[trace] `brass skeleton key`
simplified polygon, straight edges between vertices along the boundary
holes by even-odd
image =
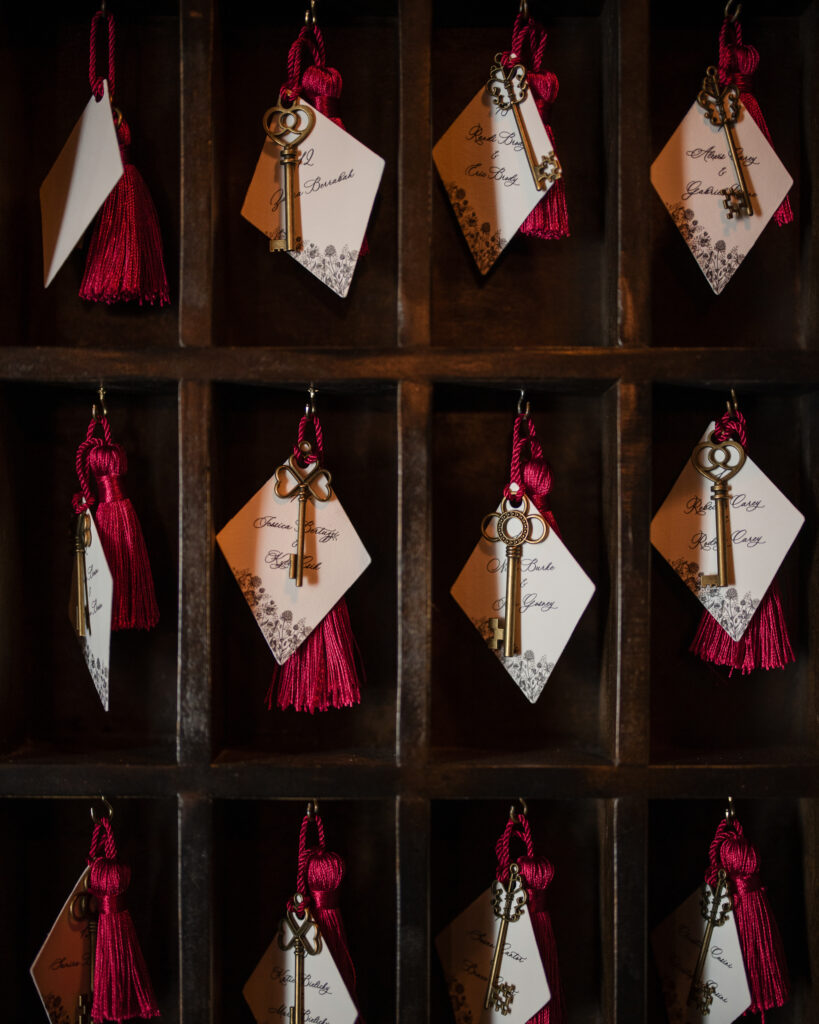
[[[731,439],[719,443],[712,433],[711,439],[700,443],[695,448],[691,458],[693,464],[697,471],[712,483],[711,493],[715,506],[718,573],[702,576],[702,586],[729,586],[728,555],[728,521],[729,517],[728,502],[728,483],[739,471],[745,463],[746,453],[738,441]],[[702,457],[704,453],[707,461],[703,464]],[[732,452],[737,460],[732,462]]]
[[[549,528],[542,516],[535,514],[529,515],[529,502],[527,497],[521,494],[522,506],[516,509],[509,498],[504,498],[500,512],[491,512],[484,517],[481,527],[482,537],[489,542],[506,544],[506,571],[505,621],[502,629],[494,619],[493,636],[489,641],[495,650],[501,637],[504,642],[504,657],[514,656],[517,637],[518,606],[520,599],[520,581],[522,550],[524,543],[538,544],[545,540]],[[543,528],[539,538],[532,537],[532,523],[539,523]],[[487,531],[488,524],[493,519],[497,520],[494,535]]]
[[[315,124],[315,115],[312,109],[295,101],[290,107],[275,105],[266,111],[263,118],[263,125],[265,132],[272,142],[281,148],[280,163],[284,170],[283,195],[285,210],[285,237],[269,239],[269,252],[294,251],[298,248],[295,225],[296,167],[298,163],[298,147],[311,132]]]
[[[737,215],[752,216],[754,211],[742,168],[733,132],[740,110],[739,91],[735,85],[720,88],[717,69],[711,65],[707,70],[697,100],[698,104],[704,109],[706,118],[712,125],[723,128],[736,178],[739,192],[730,187],[722,190],[724,208],[729,219]]]
[[[295,962],[295,982],[294,1005],[290,1008],[289,1024],[304,1024],[304,961],[306,955],[316,955],[321,951],[322,945],[321,935],[317,924],[311,915],[309,910],[305,908],[303,918],[300,922],[297,912],[288,910],[286,916],[282,918],[279,925],[278,942],[279,948],[284,951],[293,950]]]
[[[540,191],[545,191],[547,185],[562,177],[562,170],[555,152],[538,161],[519,106],[526,98],[528,91],[528,84],[525,67],[521,64],[516,64],[507,72],[502,63],[502,53],[495,56],[495,63],[491,68],[487,88],[495,104],[502,110],[511,109],[515,118],[517,128],[536,187]]]
[[[308,496],[317,502],[327,502],[332,496],[332,480],[330,472],[313,463],[302,468],[295,456],[291,456],[284,464],[278,467],[275,473],[275,493],[282,498],[292,498],[298,495],[298,511],[296,553],[290,555],[289,579],[295,579],[297,588],[303,586],[305,520],[306,506]],[[312,452],[312,447],[309,442],[304,441],[299,444],[299,449],[302,456],[309,456]]]
[[[514,861],[510,866],[509,877],[506,887],[496,879],[492,885],[492,906],[495,916],[500,918],[501,924],[494,950],[492,963],[485,996],[484,1009],[496,1009],[503,1015],[509,1015],[516,990],[515,985],[499,982],[500,969],[504,952],[509,924],[519,921],[527,901],[527,893],[520,875],[519,865]]]
[[[87,992],[81,993],[78,997],[77,1012],[75,1024],[91,1024],[91,1015],[93,1000],[96,944],[98,909],[95,897],[86,890],[77,894],[69,908],[69,913],[72,919],[79,922],[85,921],[89,940],[89,987]]]
[[[90,513],[86,509],[78,514],[75,531],[75,560],[72,580],[74,591],[72,598],[74,625],[75,631],[78,637],[84,637],[88,636],[90,616],[88,594],[85,552],[91,541],[91,535],[89,521]]]
[[[716,888],[712,891],[708,885],[704,885],[701,903],[701,913],[708,923],[703,937],[697,962],[693,974],[687,1004],[697,1007],[701,1015],[709,1015],[716,986],[714,982],[703,982],[702,977],[714,927],[720,927],[725,923],[732,908],[732,900],[727,888],[727,881],[724,869],[719,869]]]

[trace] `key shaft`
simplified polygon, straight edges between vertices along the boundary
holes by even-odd
[[[688,998],[688,1004],[697,1006],[706,1013],[713,999],[714,983],[703,984],[702,977],[714,929],[724,924],[731,906],[730,897],[726,891],[727,881],[725,870],[720,868],[716,886],[713,892],[711,907],[706,917],[707,922],[692,980]],[[727,900],[727,905],[723,905],[723,899]]]
[[[270,252],[295,251],[297,247],[295,221],[296,166],[298,161],[296,146],[285,146],[280,155],[280,162],[284,170],[283,197],[285,212],[285,238],[269,239]]]
[[[307,488],[303,486],[299,488],[296,551],[290,555],[290,565],[289,578],[295,580],[295,585],[300,588],[303,584],[304,546],[307,494]]]
[[[751,202],[750,196],[738,153],[733,132],[733,122],[726,119],[722,125],[740,192],[739,198],[731,189],[724,190],[724,205],[727,211],[728,218],[732,218],[735,212],[743,213],[748,216],[752,216],[754,211]]]
[[[509,916],[503,915],[497,941],[495,946],[485,998],[484,1009],[489,1009],[494,1005],[503,953],[506,941],[509,923]]]
[[[518,608],[520,596],[522,545],[511,546],[507,544],[506,551],[507,558],[504,641],[504,657],[510,657],[514,656],[517,640],[517,630]]]
[[[703,586],[713,586],[726,587],[729,583],[728,560],[728,490],[727,484],[722,480],[713,485],[711,492],[715,507],[716,525],[716,539],[718,570],[716,574],[702,575],[702,582]]]
[[[540,191],[545,190],[547,183],[547,179],[536,156],[519,104],[515,103],[512,107],[517,127],[534,181],[535,187]]]

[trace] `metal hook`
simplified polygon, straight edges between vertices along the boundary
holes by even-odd
[[[726,400],[727,411],[729,415],[737,415],[739,412],[737,397],[733,387],[730,392],[731,396],[730,400]]]
[[[103,417],[107,418],[108,414],[105,402],[105,390],[101,381],[98,389],[98,393],[101,412],[98,415],[96,403],[92,404],[92,417],[94,420],[98,420]]]
[[[735,811],[733,797],[729,795],[728,798],[728,806],[725,811],[725,819],[729,824],[733,822],[735,818]]]
[[[314,419],[316,413],[315,402],[315,396],[318,392],[318,388],[315,388],[314,383],[310,382],[308,389],[309,401],[305,406],[305,415],[309,422]]]
[[[316,24],[316,0],[310,0],[305,12],[305,25],[309,26],[311,22],[314,27]]]
[[[529,17],[528,0],[520,0],[519,10],[519,14],[523,15],[527,20]]]
[[[517,405],[517,414],[527,420],[530,418],[530,403],[527,399],[524,410],[523,404],[525,397],[525,391],[522,387],[520,390],[520,394]]]
[[[99,798],[106,808],[106,813],[101,816],[102,818],[106,818],[110,821],[113,817],[114,814],[113,807],[104,795],[100,794]],[[100,819],[98,818],[93,804],[92,803],[90,810],[91,819],[94,824],[98,823]]]
[[[510,805],[509,819],[513,824],[517,824],[522,819],[520,814],[518,814],[515,804]],[[522,809],[522,817],[526,817],[528,814],[528,807],[524,797],[519,797],[518,800]]]
[[[737,0],[727,0],[724,10],[724,18],[729,19],[732,23],[737,21],[742,9],[742,4],[737,2]],[[732,13],[730,12],[736,3],[736,8]]]
[[[314,798],[308,801],[306,811],[307,817],[311,820],[317,816],[319,812],[319,804],[318,799]]]

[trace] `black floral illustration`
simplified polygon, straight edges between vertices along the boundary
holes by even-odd
[[[64,1005],[61,997],[52,993],[50,993],[45,996],[44,1002],[51,1024],[71,1024],[72,1018],[68,1010]]]
[[[328,245],[321,249],[316,243],[308,241],[301,250],[295,254],[295,259],[315,276],[339,295],[344,296],[349,289],[360,251],[345,244],[340,252],[332,245]]]
[[[694,211],[682,203],[666,204],[672,218],[692,252],[715,293],[720,294],[743,260],[746,253],[735,246],[729,250],[725,241],[721,238],[714,241],[709,233],[697,219]]]
[[[463,984],[455,978],[449,983],[449,995],[456,1024],[474,1024],[474,1017],[467,1003],[465,991]]]
[[[275,602],[262,584],[262,580],[249,569],[240,570],[233,568],[232,570],[262,632],[269,646],[279,662],[284,662],[297,648],[312,631],[313,627],[306,625],[303,618],[295,622],[292,610],[279,611]]]
[[[538,660],[531,649],[510,658],[505,658],[501,644],[495,652],[512,678],[530,702],[535,702],[542,692],[555,665],[555,661],[550,661],[544,654]],[[488,617],[483,619],[471,619],[482,637],[487,643],[493,634],[493,630]]]
[[[700,600],[706,609],[734,640],[739,640],[745,631],[761,602],[748,591],[741,598],[735,587],[703,586],[699,565],[684,558],[680,558],[670,564],[684,582]]]
[[[491,224],[487,221],[479,223],[477,214],[467,198],[465,190],[456,183],[449,183],[446,187],[447,193],[460,226],[481,274],[486,274],[507,244],[507,240],[503,239],[498,231],[493,232]]]
[[[80,637],[80,642],[87,667],[104,707],[108,708],[109,696],[109,666],[98,657],[94,653],[86,638]]]

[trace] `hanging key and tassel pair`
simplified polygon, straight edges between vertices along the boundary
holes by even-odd
[[[85,271],[79,296],[88,301],[108,303],[133,301],[161,305],[169,303],[169,294],[156,208],[144,180],[130,158],[131,136],[130,127],[120,111],[113,106],[115,91],[115,24],[113,14],[100,9],[91,20],[89,79],[93,94],[99,102],[103,96],[103,85],[106,77],[124,172],[104,202],[95,222],[89,244]],[[104,23],[107,30],[108,71],[106,76],[97,74],[97,28]]]
[[[99,817],[92,806],[91,815],[94,825],[86,869],[68,899],[31,968],[32,977],[51,1020],[73,1020],[80,1024],[158,1017],[159,1013],[151,982],[128,906],[126,894],[131,880],[131,869],[119,857],[111,825],[114,809],[103,799],[107,812]],[[54,963],[60,963],[59,979],[54,976]]]
[[[355,970],[349,950],[340,908],[339,889],[345,873],[345,864],[341,855],[327,849],[323,822],[318,809],[318,801],[313,800],[308,803],[299,834],[296,893],[288,902],[285,915],[279,922],[278,933],[243,989],[244,997],[257,1020],[261,1022],[269,1020],[271,1006],[290,1006],[290,1021],[322,1020],[347,1021],[352,1024],[358,1019]],[[309,845],[308,834],[314,826],[317,839],[316,845]],[[305,988],[306,967],[310,978],[310,986]]]
[[[140,523],[132,503],[126,494],[124,480],[127,470],[127,458],[124,448],[114,441],[104,400],[104,388],[99,388],[100,409],[94,406],[85,438],[78,447],[76,455],[76,469],[81,491],[73,497],[73,507],[78,516],[76,535],[76,550],[78,561],[82,554],[83,538],[87,538],[85,518],[95,508],[94,518],[105,556],[113,577],[113,605],[111,630],[150,629],[157,625],[159,616],[149,559]],[[82,574],[78,572],[78,585],[82,585]],[[78,602],[81,609],[85,607],[86,600]]]

